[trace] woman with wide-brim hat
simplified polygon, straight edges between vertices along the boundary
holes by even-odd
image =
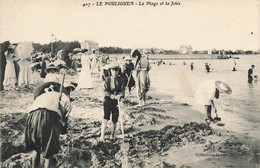
[[[104,108],[104,116],[102,121],[101,132],[100,140],[102,141],[104,140],[105,132],[107,125],[108,120],[110,120],[112,114],[112,122],[111,137],[113,140],[114,136],[116,127],[116,123],[118,122],[119,113],[118,104],[118,100],[122,99],[124,96],[125,86],[125,82],[123,77],[119,75],[120,69],[120,65],[116,62],[107,65],[108,70],[110,70],[112,75],[105,78],[103,89],[104,91],[104,100],[103,104]]]
[[[213,99],[218,99],[220,95],[220,93],[229,94],[233,93],[232,92],[232,90],[227,83],[220,81],[214,81],[208,80],[200,83],[199,84],[195,94],[195,97],[197,101],[199,104],[203,104],[205,112],[207,115],[206,121],[210,121],[212,122],[216,121],[212,118],[211,113],[211,112],[213,109],[216,115],[216,118],[218,118],[217,114],[217,110],[214,103]]]
[[[60,149],[59,138],[60,134],[65,134],[67,125],[68,118],[66,116],[67,113],[71,111],[71,107],[69,98],[65,89],[62,89],[61,99],[59,92],[61,85],[55,82],[48,82],[42,84],[35,89],[34,98],[35,99],[33,103],[29,109],[29,115],[26,122],[25,137],[25,143],[26,151],[33,151],[32,156],[32,167],[38,167],[40,163],[40,153],[45,160],[44,167],[50,167],[50,161],[54,154],[58,153]]]

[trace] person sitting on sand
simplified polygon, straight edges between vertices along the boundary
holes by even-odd
[[[60,88],[60,84],[55,82],[48,82],[42,84],[35,89],[34,96],[35,101],[32,105],[29,110],[29,115],[26,122],[25,137],[25,143],[26,151],[33,151],[32,156],[32,167],[38,167],[40,163],[40,153],[45,160],[44,167],[52,167],[50,163],[53,155],[58,153],[60,149],[59,140],[59,136],[66,133],[68,117],[66,116],[68,112],[70,112],[72,108],[68,96],[65,94],[68,94],[65,88],[62,89],[61,98],[59,92]]]
[[[44,80],[44,82],[57,82],[61,81],[59,79],[59,68],[53,64],[51,64],[45,69],[45,73],[47,74]]]
[[[197,101],[201,101],[203,102],[199,104],[204,104],[204,108],[205,112],[207,115],[206,121],[210,121],[214,122],[214,120],[211,116],[211,112],[213,109],[216,115],[216,118],[218,118],[217,114],[217,110],[214,103],[213,99],[215,98],[218,99],[221,92],[222,93],[231,94],[232,92],[231,88],[225,82],[217,81],[204,81],[200,83],[196,92],[195,98],[196,96]]]
[[[114,62],[109,65],[107,65],[107,67],[111,72],[111,76],[106,77],[104,83],[104,89],[103,87],[104,93],[104,103],[103,101],[104,109],[104,117],[102,123],[100,141],[104,141],[105,132],[107,125],[108,120],[110,120],[111,113],[112,115],[112,123],[111,138],[115,138],[114,137],[116,126],[116,124],[118,120],[119,114],[118,104],[118,100],[124,98],[125,84],[124,78],[119,75],[119,69],[120,67],[118,63]]]
[[[248,83],[252,83],[253,79],[253,70],[255,66],[256,65],[251,65],[251,67],[248,71]]]

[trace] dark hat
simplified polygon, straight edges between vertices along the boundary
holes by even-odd
[[[45,70],[46,73],[49,73],[50,70],[53,69],[57,71],[59,70],[59,68],[53,64],[50,64]]]
[[[59,92],[60,90],[60,88],[61,84],[56,82],[46,82],[42,84],[37,87],[34,92],[34,99],[35,99],[39,96],[44,93],[46,93],[45,90],[45,89],[52,90],[56,92]],[[68,93],[64,87],[62,89],[62,93],[68,94],[66,93]]]
[[[142,55],[140,51],[139,52],[140,48],[139,50],[137,49],[132,49],[131,53],[131,57],[134,58],[137,56],[138,58],[142,56],[140,55]]]
[[[114,62],[112,63],[107,65],[107,69],[116,69],[120,68],[120,64],[116,62]]]
[[[67,91],[74,91],[76,87],[75,88],[75,84],[74,86],[72,82],[66,82],[65,84],[64,82],[64,86]]]
[[[82,49],[82,51],[83,53],[88,51],[88,49]]]

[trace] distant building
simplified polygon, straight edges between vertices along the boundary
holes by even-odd
[[[97,43],[93,41],[88,41],[86,40],[80,43],[81,44],[81,48],[84,49],[92,49],[99,50],[99,46],[98,43]]]
[[[192,50],[193,50],[191,46],[189,45],[181,45],[179,51],[180,54],[192,54]]]

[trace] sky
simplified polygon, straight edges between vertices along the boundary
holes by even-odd
[[[24,41],[31,41],[43,44],[51,42],[53,39],[52,34],[54,34],[57,40],[68,41],[76,41],[91,40],[97,42],[101,46],[110,46],[126,48],[149,48],[153,47],[167,49],[179,49],[181,45],[191,45],[193,49],[200,50],[218,49],[233,50],[239,49],[246,50],[255,50],[260,49],[260,11],[259,0],[179,0],[180,5],[170,6],[163,5],[153,6],[97,6],[83,7],[83,3],[96,3],[96,1],[84,0],[0,0],[0,42],[8,40],[12,43]],[[171,2],[171,0],[150,0],[150,2]],[[115,2],[121,2],[127,0],[109,0]],[[145,4],[148,0],[139,0]],[[99,0],[99,2],[107,2],[104,0]],[[138,3],[140,1],[133,1]]]

